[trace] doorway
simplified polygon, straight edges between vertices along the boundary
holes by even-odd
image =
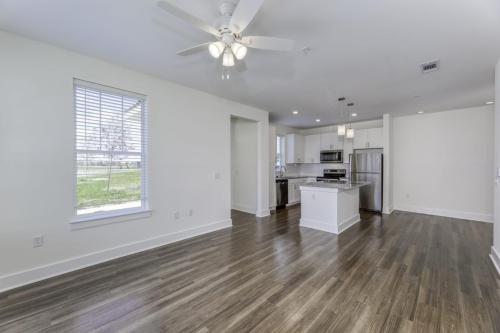
[[[257,122],[243,118],[231,116],[231,121],[231,209],[253,214],[257,214],[258,204],[258,143],[258,129]]]

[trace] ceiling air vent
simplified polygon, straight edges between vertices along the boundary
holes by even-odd
[[[437,71],[439,70],[440,62],[439,60],[433,60],[435,61],[431,61],[423,63],[420,65],[422,73],[428,73],[432,72]]]

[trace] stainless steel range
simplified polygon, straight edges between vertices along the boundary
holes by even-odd
[[[334,180],[339,180],[345,178],[346,178],[346,169],[325,169],[323,172],[323,176],[321,177],[317,177],[317,181]]]

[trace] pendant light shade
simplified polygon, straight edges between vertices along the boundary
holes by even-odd
[[[235,62],[234,61],[234,57],[232,52],[231,49],[228,48],[224,53],[223,58],[223,63],[222,61],[223,66],[227,67],[231,67],[234,66]]]
[[[344,124],[342,124],[337,126],[337,135],[340,136],[345,136],[346,134],[346,125]],[[343,104],[345,100],[345,97],[341,97],[339,98],[338,99],[338,103],[341,105],[339,106],[340,112],[340,118],[342,122],[343,116]]]
[[[346,131],[346,138],[351,139],[355,138],[354,137],[354,129],[350,128],[349,127]]]
[[[342,136],[346,135],[346,126],[344,125],[338,125],[337,130],[337,134],[338,136]]]
[[[209,52],[211,56],[215,58],[219,58],[224,51],[224,43],[222,42],[214,42],[209,45]]]
[[[239,43],[232,43],[231,48],[233,53],[236,58],[236,59],[241,60],[246,56],[247,52],[247,48],[243,45]]]

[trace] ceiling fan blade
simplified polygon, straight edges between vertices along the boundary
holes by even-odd
[[[178,55],[185,56],[202,51],[208,50],[208,45],[212,43],[204,43],[202,44],[196,45],[196,46],[185,49],[178,52],[177,53]]]
[[[246,36],[241,39],[241,43],[248,47],[258,49],[277,51],[289,51],[293,50],[295,42],[292,40],[272,37],[258,36]]]
[[[256,14],[262,5],[265,0],[240,0],[237,5],[233,13],[231,18],[230,25],[235,32],[240,33],[244,30],[253,19]]]
[[[164,1],[158,1],[157,5],[159,7],[172,15],[177,17],[191,24],[199,29],[217,37],[221,36],[220,35],[218,30],[196,17],[173,5],[168,2]]]

